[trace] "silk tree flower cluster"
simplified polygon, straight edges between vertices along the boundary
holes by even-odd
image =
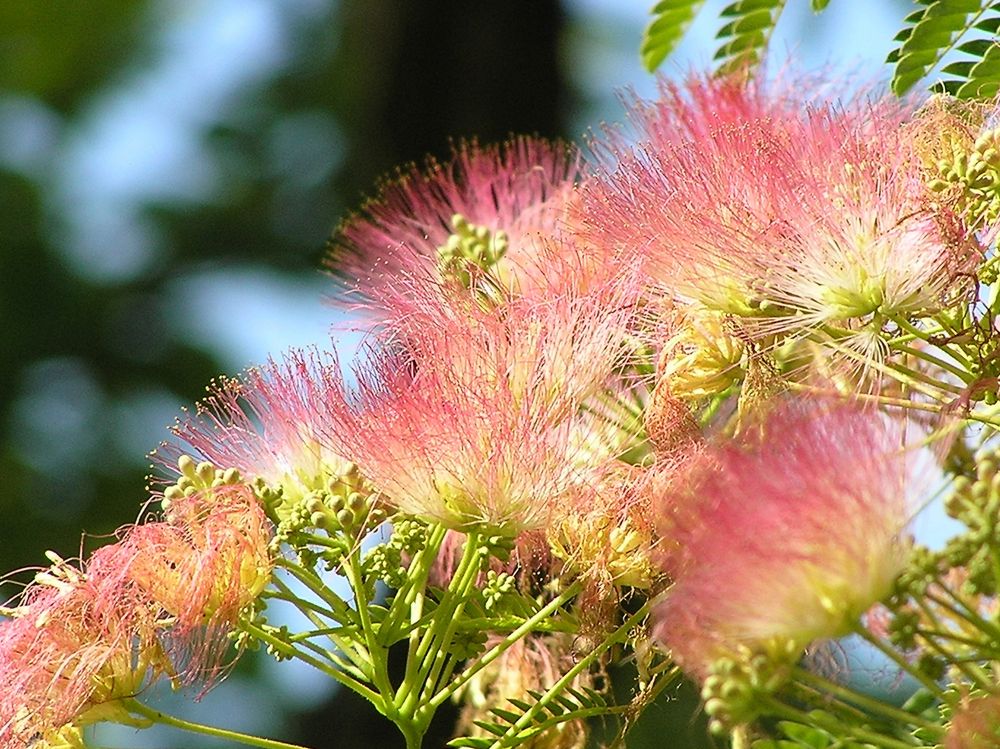
[[[362,356],[343,363],[333,348],[288,351],[237,377],[221,377],[158,449],[144,519],[77,564],[56,556],[5,609],[0,628],[0,745],[47,749],[84,746],[92,723],[114,721],[140,727],[158,723],[269,749],[296,746],[166,714],[155,707],[155,680],[203,694],[249,649],[302,662],[364,697],[417,748],[442,704],[462,703],[453,747],[587,747],[593,721],[616,719],[623,738],[646,706],[684,677],[700,686],[709,730],[736,748],[1000,746],[1000,606],[1000,494],[997,228],[1000,168],[991,108],[940,98],[909,104],[867,92],[840,101],[820,85],[692,76],[685,84],[662,82],[658,99],[630,104],[630,125],[595,138],[587,154],[568,144],[521,137],[501,146],[459,145],[449,160],[400,171],[336,231],[329,251],[338,305],[355,313],[368,332]],[[912,520],[939,499],[965,530],[933,549],[914,537]],[[893,694],[885,702],[850,662],[859,647]],[[631,674],[630,690],[610,689],[611,668]]]

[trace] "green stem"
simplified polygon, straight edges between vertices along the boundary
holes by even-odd
[[[896,350],[927,362],[948,372],[954,375],[962,381],[967,384],[974,379],[974,375],[966,369],[959,368],[927,351],[903,345],[895,347]]]
[[[807,726],[817,726],[831,733],[836,737],[842,737],[846,735],[887,749],[910,749],[914,746],[918,746],[917,742],[906,742],[852,725],[846,725],[837,719],[818,711],[808,713],[785,704],[770,696],[761,696],[759,699],[769,714],[778,717],[782,717]]]
[[[949,664],[963,673],[969,682],[988,690],[992,681],[974,662],[964,663],[960,657],[960,654],[947,649],[933,637],[924,637],[925,644],[939,655]],[[928,603],[926,599],[917,599],[916,603],[933,626],[943,630],[941,622],[936,613]],[[956,612],[953,616],[960,616]]]
[[[864,366],[894,379],[936,400],[941,400],[941,396],[934,389],[947,391],[959,396],[963,393],[963,389],[955,385],[937,380],[923,373],[905,366],[897,362],[888,362],[884,363],[864,356],[849,346],[840,345],[835,336],[829,330],[825,330],[826,334],[833,337],[833,341],[821,339],[817,343],[828,345],[858,362]]]
[[[929,629],[919,628],[915,630],[915,634],[926,639],[933,638],[939,640],[944,640],[952,642],[974,650],[978,655],[987,660],[1000,660],[1000,650],[993,649],[984,646],[987,644],[982,641],[967,637],[941,629]]]
[[[960,397],[965,391],[963,387],[936,379],[918,370],[905,366],[898,362],[893,362],[887,365],[872,365],[883,368],[884,373],[906,385],[922,392],[926,395],[940,399],[938,395],[927,390],[923,385],[927,385]]]
[[[148,707],[133,699],[126,699],[121,701],[127,709],[156,723],[169,726],[194,733],[221,738],[262,749],[308,749],[303,746],[250,735],[234,731],[196,723],[179,718]]]
[[[930,590],[925,593],[925,597],[981,631],[996,641],[1000,641],[1000,629],[985,620],[974,611],[947,586],[941,585],[940,589],[947,593],[962,608],[960,609],[941,598]]]
[[[286,570],[328,606],[334,615],[334,619],[341,619],[344,612],[350,611],[350,607],[345,600],[332,591],[329,587],[314,571],[286,558],[281,558],[274,562],[276,566]]]
[[[280,579],[275,578],[272,582],[279,590],[281,594],[280,599],[292,604],[310,621],[316,629],[326,632],[327,638],[336,649],[345,655],[352,665],[348,670],[356,669],[359,674],[366,680],[371,681],[375,667],[370,654],[357,643],[349,638],[340,637],[318,617],[313,603],[302,599],[298,596]],[[342,619],[333,612],[329,612],[328,618],[334,621],[343,623]],[[340,665],[344,663],[343,659],[331,655],[330,660]],[[348,630],[346,634],[351,634]]]
[[[901,669],[912,676],[931,692],[944,702],[950,702],[940,686],[898,653],[891,648],[887,647],[883,642],[858,624],[854,628],[854,632],[888,658]]]
[[[915,337],[926,342],[930,343],[934,333],[928,331],[924,331],[911,323],[903,317],[892,317],[891,319],[897,326],[911,334]],[[931,344],[945,352],[959,363],[964,368],[966,373],[969,373],[971,369],[971,363],[963,353],[954,349],[954,347],[945,347],[938,344]],[[945,327],[935,320],[941,330]]]
[[[639,610],[628,618],[624,623],[568,671],[545,692],[508,730],[491,745],[490,749],[500,749],[506,746],[512,746],[511,741],[516,739],[519,733],[530,725],[544,708],[554,701],[569,687],[577,676],[588,668],[610,648],[623,641],[630,631],[645,619],[651,606],[651,602],[647,600]]]
[[[840,701],[859,706],[870,712],[879,714],[891,721],[917,726],[939,732],[943,731],[942,727],[917,715],[905,711],[831,681],[800,667],[795,667],[794,674],[797,679],[816,687],[820,691],[835,697]]]
[[[241,624],[241,629],[273,648],[286,657],[295,658],[312,666],[326,675],[351,689],[372,703],[380,710],[381,700],[380,695],[364,685],[361,681],[319,659],[304,653],[283,640],[279,639],[252,623],[245,622]]]
[[[391,704],[393,689],[388,676],[388,650],[379,643],[377,633],[371,619],[369,609],[370,602],[364,578],[361,571],[359,551],[355,548],[347,557],[342,566],[342,570],[354,593],[355,605],[365,646],[372,665],[372,682],[383,698],[386,705]]]
[[[380,632],[383,644],[391,637],[390,643],[405,630],[402,623],[405,622],[409,629],[409,638],[411,645],[419,640],[419,632],[417,625],[423,614],[423,606],[429,576],[447,532],[444,526],[434,525],[429,532],[426,544],[413,557],[408,567],[404,584],[394,595]]]
[[[481,671],[492,663],[517,642],[536,629],[538,625],[560,609],[582,590],[582,582],[576,580],[558,596],[515,629],[495,646],[481,655],[464,669],[460,675],[436,694],[425,704],[434,710],[461,689]]]
[[[423,694],[433,694],[430,675],[437,672],[443,664],[442,659],[447,657],[446,650],[454,636],[460,614],[471,591],[474,587],[482,568],[483,560],[480,549],[482,537],[478,532],[470,532],[466,537],[462,556],[448,587],[444,592],[431,621],[414,653],[413,662],[408,659],[404,681],[397,693],[394,701],[403,715],[415,715]]]

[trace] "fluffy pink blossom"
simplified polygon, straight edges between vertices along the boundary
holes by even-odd
[[[901,428],[881,414],[845,404],[805,402],[783,403],[757,428],[732,443],[709,449],[696,458],[683,481],[674,481],[660,499],[661,533],[671,542],[667,570],[675,582],[655,611],[656,634],[686,671],[704,677],[714,659],[749,651],[780,657],[799,653],[815,640],[844,634],[863,612],[888,593],[907,556],[908,540],[904,535],[909,512],[906,498],[909,458],[902,450]]]
[[[479,525],[512,535],[544,525],[552,504],[586,473],[574,459],[573,422],[566,400],[536,386],[533,369],[524,376],[515,369],[531,362],[511,361],[512,371],[492,366],[478,371],[480,351],[468,350],[469,359],[460,358],[462,341],[475,341],[460,328],[454,331],[459,340],[447,340],[451,327],[425,330],[421,339],[404,346],[376,351],[369,369],[361,372],[356,427],[327,433],[333,449],[352,455],[366,479],[398,509],[463,531]]]
[[[130,590],[120,571],[117,545],[98,551],[84,570],[78,570],[59,559],[49,572],[38,574],[38,583],[27,589],[18,606],[12,609],[13,618],[0,623],[0,746],[26,746],[91,711],[97,719],[114,715],[114,699],[137,691],[163,668],[164,662],[157,646],[154,615]]]
[[[789,89],[771,88],[760,82],[694,78],[684,87],[663,82],[659,101],[632,107],[640,138],[633,147],[614,140],[604,147],[618,158],[603,174],[586,183],[579,217],[592,241],[628,248],[667,292],[718,310],[755,319],[760,334],[808,329],[832,322],[851,328],[878,318],[915,315],[939,308],[976,251],[955,218],[930,200],[921,166],[902,127],[910,113],[898,102],[855,100],[840,104],[819,98],[806,106],[794,102]]]
[[[954,713],[944,741],[944,749],[992,749],[1000,744],[1000,696],[990,695],[963,701],[961,708]]]
[[[225,486],[172,501],[164,521],[142,524],[129,529],[120,543],[123,570],[131,587],[155,610],[164,626],[162,635],[175,675],[183,681],[208,684],[216,677],[228,647],[227,637],[242,611],[257,598],[269,580],[272,562],[269,547],[271,528],[259,501],[246,485]]]
[[[350,471],[350,463],[340,455],[330,450],[322,435],[340,424],[347,409],[347,395],[339,363],[333,353],[292,351],[281,361],[270,360],[262,367],[249,370],[241,379],[222,379],[197,406],[197,414],[178,421],[172,429],[178,441],[164,444],[159,451],[161,462],[175,472],[177,457],[188,453],[197,461],[204,460],[223,470],[236,469],[247,479],[262,479],[271,487],[281,487],[285,499],[292,504],[310,491],[325,487],[327,482]]]
[[[499,308],[482,305],[471,295],[440,295],[434,286],[411,284],[388,306],[386,321],[376,337],[386,346],[399,346],[412,356],[416,368],[431,366],[473,389],[491,388],[501,380],[514,398],[545,408],[560,404],[571,414],[596,393],[607,387],[630,353],[625,344],[636,313],[639,286],[634,275],[624,275],[612,281],[595,286],[578,294],[561,294],[542,299],[513,298]]]
[[[217,675],[228,644],[227,636],[241,611],[261,593],[270,573],[270,527],[253,493],[245,487],[228,487],[174,501],[166,519],[124,529],[120,542],[98,549],[81,570],[58,559],[50,570],[40,573],[10,612],[14,618],[0,623],[0,746],[29,745],[71,723],[130,719],[119,700],[135,695],[157,678],[164,675],[178,683],[200,683],[207,688]]]
[[[521,284],[533,285],[539,281],[553,251],[544,242],[561,234],[566,210],[582,172],[579,154],[573,146],[521,136],[502,146],[483,147],[474,142],[459,145],[447,165],[431,159],[423,169],[413,167],[381,186],[380,193],[340,227],[332,242],[329,264],[334,272],[344,275],[361,294],[378,299],[401,277],[414,275],[420,284],[439,280],[439,268],[449,243],[479,243],[491,258],[486,263],[490,278],[505,289],[522,291]]]

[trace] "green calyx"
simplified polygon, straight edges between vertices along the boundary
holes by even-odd
[[[487,273],[493,269],[505,255],[509,248],[509,240],[506,232],[500,230],[492,231],[484,226],[471,223],[462,214],[455,214],[450,222],[454,231],[443,244],[437,248],[438,269],[443,278],[457,280],[466,288],[471,287],[474,277],[479,273]]]

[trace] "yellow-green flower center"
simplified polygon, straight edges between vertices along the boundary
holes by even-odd
[[[506,232],[500,230],[492,231],[487,227],[471,223],[462,214],[454,214],[451,222],[453,231],[444,244],[437,248],[439,272],[443,278],[458,280],[464,287],[469,287],[477,270],[484,273],[493,269],[504,256],[509,248],[509,241]]]

